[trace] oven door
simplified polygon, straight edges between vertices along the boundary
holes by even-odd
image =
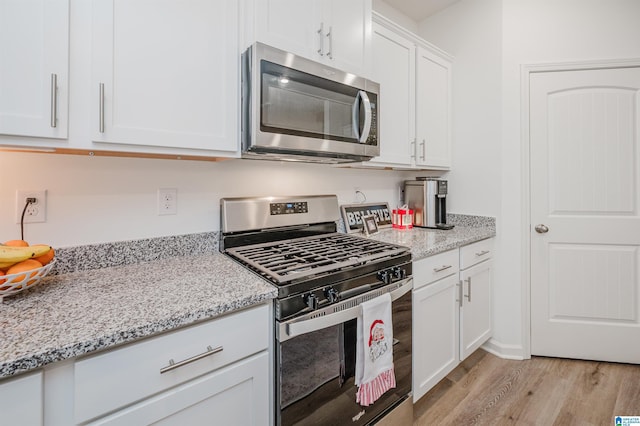
[[[411,395],[412,309],[412,279],[409,278],[348,300],[343,301],[309,315],[318,315],[311,318],[302,317],[278,324],[277,334],[276,383],[276,405],[277,425],[285,426],[301,424],[344,424],[365,425],[379,419]],[[356,387],[354,382],[356,351],[356,327],[357,317],[361,311],[359,304],[390,291],[392,298],[392,315],[394,339],[393,351],[396,387],[388,391],[372,405],[364,407],[356,403]],[[330,309],[330,313],[322,312]]]

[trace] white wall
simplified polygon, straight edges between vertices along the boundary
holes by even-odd
[[[522,282],[525,266],[523,247],[528,226],[523,209],[524,180],[522,175],[523,153],[521,135],[521,65],[528,64],[608,59],[640,58],[640,0],[463,0],[420,24],[420,35],[455,56],[454,85],[454,168],[449,177],[452,184],[452,201],[460,212],[487,213],[496,211],[498,232],[495,271],[495,341],[508,354],[515,356],[520,352],[526,355],[525,324],[522,306],[523,294]],[[497,193],[488,188],[487,176],[497,179]],[[480,151],[487,149],[492,155],[474,150],[474,143]],[[496,87],[496,76],[500,81]]]
[[[33,243],[44,242],[59,247],[219,230],[219,201],[220,197],[241,196],[337,194],[341,204],[356,202],[354,187],[364,192],[370,202],[386,201],[393,207],[397,205],[400,185],[405,178],[413,178],[413,174],[393,171],[334,168],[328,165],[300,164],[267,161],[231,160],[215,163],[210,162],[100,157],[31,153],[0,152],[0,168],[2,175],[0,184],[0,241],[20,238],[20,227],[15,222],[15,190],[20,189],[44,189],[48,190],[47,211],[47,223],[25,224],[25,239]],[[157,188],[174,187],[178,189],[178,215],[157,216]]]

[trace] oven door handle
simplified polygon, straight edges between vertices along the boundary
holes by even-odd
[[[304,320],[295,319],[279,324],[278,331],[278,341],[283,342],[297,336],[330,327],[356,318],[361,314],[362,310],[361,305],[359,304],[350,308],[333,313]],[[394,301],[403,296],[411,290],[413,286],[413,280],[409,279],[406,283],[390,292],[392,301]],[[348,300],[342,303],[349,303]]]

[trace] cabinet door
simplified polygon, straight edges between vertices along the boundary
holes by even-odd
[[[371,68],[371,60],[372,4],[371,0],[334,0],[328,1],[321,1],[323,5],[324,20],[324,48],[325,58],[329,60],[328,64],[336,68],[366,77],[370,76]]]
[[[368,0],[350,0],[346,2],[339,0],[258,0],[254,2],[255,11],[256,39],[266,44],[358,75],[367,76],[370,68],[372,1]]]
[[[417,141],[416,146],[416,164],[420,166],[438,169],[448,169],[451,164],[451,66],[450,62],[424,48],[419,47],[417,56],[416,87],[417,91],[416,102]]]
[[[458,365],[459,326],[458,297],[458,275],[453,275],[414,291],[413,298],[413,328],[414,332],[413,343],[413,397],[414,403]]]
[[[373,165],[378,164],[384,164],[404,166],[410,166],[412,162],[412,151],[411,146],[415,136],[415,90],[414,86],[415,74],[415,47],[413,43],[394,32],[374,22],[373,29],[373,80],[380,84],[380,155],[369,162]]]
[[[329,23],[323,23],[322,4],[319,0],[254,0],[255,13],[256,39],[259,41],[277,48],[318,61],[324,59],[324,44],[325,30]]]
[[[487,260],[460,272],[463,289],[463,297],[460,312],[461,329],[460,334],[460,359],[463,360],[477,349],[492,336],[492,260]]]
[[[69,0],[0,0],[0,134],[54,138],[67,138],[68,93]]]
[[[0,424],[7,425],[35,426],[43,424],[43,376],[41,371],[21,376],[14,379],[8,379],[0,382]]]
[[[269,369],[268,355],[266,351],[213,373],[194,380],[128,408],[89,424],[96,425],[140,425],[144,424],[165,425],[188,425],[192,426],[218,424],[223,425],[268,425],[270,422],[268,373]]]
[[[238,147],[238,129],[237,122],[239,95],[239,63],[237,22],[238,6],[234,0],[168,0],[160,2],[152,0],[93,0],[92,91],[93,141],[148,146],[197,149],[235,152]]]

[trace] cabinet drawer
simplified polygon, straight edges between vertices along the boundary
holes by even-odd
[[[465,269],[492,257],[493,255],[493,237],[464,246],[460,248],[460,269]]]
[[[459,263],[458,250],[455,249],[413,262],[414,285],[414,289],[454,274],[457,274],[459,270]]]
[[[75,421],[84,422],[172,387],[212,371],[267,348],[270,322],[268,306],[264,305],[245,311],[239,312],[214,320],[158,336],[76,362],[74,375],[75,395]],[[196,358],[195,360],[161,374],[160,370],[169,365],[172,359],[175,363]]]

